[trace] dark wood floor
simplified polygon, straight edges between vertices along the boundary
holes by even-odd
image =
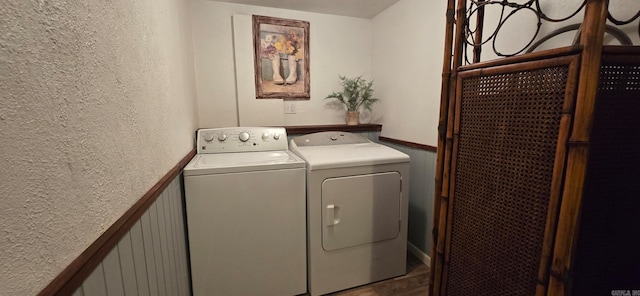
[[[419,295],[424,296],[428,295],[428,288],[429,268],[422,262],[410,253],[408,253],[407,260],[407,274],[403,276],[358,287],[338,292],[330,295],[335,296],[414,296]]]

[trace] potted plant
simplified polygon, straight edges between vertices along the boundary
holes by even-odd
[[[379,101],[379,99],[373,96],[373,81],[368,82],[360,76],[353,78],[349,78],[339,75],[343,89],[341,92],[333,92],[324,99],[335,99],[335,101],[344,105],[347,109],[347,125],[357,125],[359,122],[359,112],[361,109],[370,110],[373,104]]]

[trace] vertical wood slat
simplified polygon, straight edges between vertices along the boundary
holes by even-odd
[[[107,288],[106,286],[104,272],[102,263],[100,263],[82,284],[82,289],[85,295],[98,296],[107,296]]]
[[[168,245],[168,238],[166,226],[166,220],[164,202],[166,199],[166,190],[164,195],[163,193],[156,203],[157,212],[158,218],[158,222],[162,255],[162,260],[164,268],[163,271],[164,271],[165,291],[166,295],[173,295],[173,287],[172,276],[173,272],[170,257],[170,251]]]
[[[163,219],[165,224],[166,233],[167,241],[167,248],[169,256],[170,277],[172,288],[168,293],[172,295],[178,295],[177,273],[175,261],[175,251],[173,243],[175,238],[172,229],[172,218],[170,205],[169,203],[171,198],[173,198],[173,192],[172,188],[175,184],[175,180],[168,187],[165,195],[162,201],[164,205],[165,218]]]
[[[577,84],[577,79],[579,68],[579,60],[576,59],[569,64],[567,84],[565,88],[565,96],[558,135],[552,181],[544,237],[539,270],[538,275],[538,283],[536,289],[536,296],[541,296],[546,295],[547,291],[551,256],[557,223],[561,193],[565,168],[565,160],[574,107],[575,107],[575,95]]]
[[[170,227],[171,233],[171,241],[169,242],[171,246],[173,257],[174,275],[175,287],[176,295],[180,295],[183,290],[183,287],[180,282],[180,276],[179,259],[186,256],[177,256],[178,252],[178,248],[176,246],[176,242],[178,238],[175,227],[175,219],[177,219],[174,213],[175,209],[174,208],[173,202],[177,197],[174,190],[176,186],[179,186],[178,182],[174,182],[172,188],[168,192],[168,197],[167,202],[169,206],[169,214],[168,227]]]
[[[455,93],[458,67],[462,64],[462,55],[463,31],[466,21],[466,0],[459,0],[457,4],[456,13],[455,32],[453,46],[453,59],[451,67],[452,71],[448,83],[448,96],[446,126],[446,138],[444,142],[444,155],[442,176],[441,189],[440,208],[438,211],[439,220],[438,227],[438,236],[436,250],[434,283],[432,293],[435,296],[445,294],[440,291],[442,282],[446,280],[442,278],[445,266],[444,257],[445,239],[445,231],[447,226],[448,200],[450,175],[450,167],[453,139],[453,124],[452,124],[454,108],[456,97]]]
[[[438,231],[440,214],[440,204],[442,187],[446,134],[447,117],[448,111],[449,86],[451,70],[453,35],[454,24],[455,20],[453,16],[455,7],[455,0],[448,0],[446,14],[445,40],[445,44],[443,60],[442,79],[439,115],[438,132],[438,140],[436,153],[436,164],[433,213],[432,222],[431,263],[430,267],[429,286],[430,294],[434,295],[433,289],[436,271]]]
[[[186,249],[184,247],[185,235],[179,230],[185,226],[184,225],[181,215],[182,209],[182,203],[181,205],[182,198],[180,182],[178,180],[173,187],[172,210],[173,216],[172,214],[174,233],[174,241],[177,254],[187,254]],[[186,262],[187,260],[187,256],[178,256],[176,261],[178,277],[180,286],[181,295],[189,296],[188,273]]]
[[[455,90],[456,88],[455,95],[456,99],[450,102],[450,110],[452,111],[449,115],[450,120],[447,135],[448,138],[452,138],[451,144],[451,151],[448,164],[449,165],[448,184],[446,191],[448,197],[447,206],[446,217],[446,228],[443,229],[444,237],[444,244],[443,280],[441,290],[442,295],[447,295],[448,273],[448,267],[450,258],[451,232],[452,231],[453,207],[455,196],[455,191],[452,189],[455,188],[456,156],[458,152],[459,140],[459,122],[461,105],[462,87],[462,79],[456,79]]]
[[[176,214],[177,208],[175,204],[175,200],[179,198],[178,191],[175,190],[180,187],[180,182],[175,182],[173,187],[171,191],[171,198],[169,199],[169,203],[171,207],[171,224],[173,236],[172,237],[173,248],[175,253],[173,254],[182,254],[179,249],[178,244],[179,238],[180,238],[177,232],[177,223]],[[175,256],[175,260],[174,262],[176,274],[176,281],[178,289],[178,295],[183,295],[184,291],[186,291],[185,287],[186,287],[182,281],[180,263],[183,258],[186,258],[186,256]]]
[[[76,291],[71,295],[74,296],[84,296],[84,293],[82,289],[82,286],[80,286],[80,288],[79,286],[77,290],[76,288]]]
[[[484,20],[484,4],[485,0],[478,0],[477,6],[478,4],[476,19],[476,30],[474,38],[473,59],[473,63],[480,62],[481,58],[482,45],[482,41]]]
[[[566,174],[561,206],[552,261],[548,295],[564,295],[569,293],[569,277],[572,266],[572,256],[577,238],[579,219],[588,153],[588,146],[593,120],[600,68],[600,62],[605,28],[608,11],[608,0],[590,0],[586,6],[581,42],[584,47],[581,61],[574,120],[569,142]]]
[[[122,277],[122,271],[120,265],[120,261],[117,247],[114,247],[108,254],[103,261],[103,266],[106,286],[108,295],[124,295],[124,289]]]
[[[150,296],[149,285],[149,280],[147,270],[147,265],[145,257],[145,251],[143,235],[142,230],[141,221],[137,221],[131,229],[130,231],[132,250],[133,259],[137,282],[138,295],[143,296]]]
[[[131,238],[131,234],[129,231],[120,241],[117,246],[120,261],[120,265],[122,273],[122,279],[124,286],[124,295],[130,296],[134,295],[138,295],[137,279],[135,267],[135,260],[133,255],[133,251]]]
[[[146,266],[147,264],[148,279],[150,295],[159,295],[158,269],[161,267],[156,266],[157,259],[156,261],[157,256],[155,254],[156,248],[154,244],[153,234],[151,224],[151,209],[153,205],[149,209],[141,218],[140,222],[141,222],[145,254]]]
[[[153,246],[153,251],[156,269],[156,281],[158,288],[157,295],[164,296],[166,295],[166,286],[164,274],[165,269],[163,260],[159,226],[158,220],[157,201],[149,209],[149,214],[151,229],[151,235]]]

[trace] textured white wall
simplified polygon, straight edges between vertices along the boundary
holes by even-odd
[[[371,77],[372,22],[368,19],[357,18],[236,4],[199,0],[195,0],[190,2],[193,21],[195,62],[198,100],[199,127],[214,127],[258,124],[263,125],[296,125],[344,123],[344,113],[328,108],[324,99],[331,92],[340,89],[338,74],[352,76],[363,75],[367,78]],[[284,114],[281,99],[275,99],[268,103],[260,102],[253,97],[253,59],[252,44],[247,42],[249,32],[251,14],[310,21],[310,56],[311,100],[295,102],[297,109],[297,114]],[[236,28],[243,28],[243,32],[235,32],[235,34],[245,34],[243,40],[234,40],[233,23],[233,15],[237,15]],[[365,121],[375,121],[375,118],[367,117]],[[234,56],[236,61],[242,62],[234,66]],[[234,42],[242,48],[234,48]],[[241,75],[241,79],[236,80],[236,75]],[[238,111],[241,116],[238,122]]]
[[[193,147],[193,133],[196,128],[194,75],[188,4],[181,0],[95,1],[46,1],[2,0],[0,6],[0,295],[28,295],[37,293],[117,219]]]
[[[446,1],[401,0],[374,18],[373,57],[373,75],[377,94],[384,99],[380,105],[383,115],[381,136],[434,146],[437,146],[437,126],[438,122],[442,65],[442,60],[444,49],[444,33]]]
[[[255,84],[255,70],[253,54],[253,36],[252,15],[245,15],[235,14],[232,16],[233,26],[234,58],[235,70],[236,96],[237,100],[239,125],[244,126],[257,126],[284,125],[283,100],[279,99],[256,99]]]

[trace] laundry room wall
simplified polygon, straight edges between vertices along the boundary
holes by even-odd
[[[245,125],[303,125],[344,123],[344,114],[326,107],[325,95],[339,88],[338,74],[352,76],[362,75],[374,81],[374,88],[382,103],[375,105],[373,114],[365,115],[363,122],[383,123],[382,134],[388,137],[436,146],[445,20],[445,1],[402,0],[371,20],[288,10],[198,0],[191,3],[194,37],[195,61],[200,127],[211,127]],[[295,101],[297,114],[283,114],[283,100],[256,100],[254,90],[251,14],[310,21],[311,83],[311,101]],[[416,159],[412,165],[411,215],[409,240],[424,253],[429,255],[433,189],[423,180],[432,180],[435,166],[435,152],[396,146]]]
[[[383,112],[381,136],[422,145],[437,146],[437,128],[439,113],[442,60],[444,47],[444,33],[446,6],[446,1],[402,0],[373,18],[373,42],[372,65],[377,94],[384,99],[380,103],[380,108]],[[424,262],[430,254],[435,168],[436,155],[434,151],[381,141],[384,144],[408,154],[411,158],[411,168],[408,239],[413,252],[418,251]]]
[[[379,103],[384,115],[382,121],[383,127],[381,136],[433,146],[437,146],[437,128],[439,113],[442,61],[444,50],[444,33],[446,6],[446,1],[401,0],[374,18],[372,23],[374,28],[372,65],[377,95],[385,99]]]
[[[193,149],[193,134],[197,126],[192,44],[187,0],[100,1],[35,1],[7,0],[0,3],[0,140],[0,295],[34,295],[42,289],[77,257],[189,152]]]
[[[197,89],[199,126],[203,128],[243,125],[306,125],[344,123],[344,113],[327,107],[325,97],[330,93],[340,89],[338,75],[371,77],[372,21],[367,19],[236,4],[199,0],[191,1]],[[310,63],[311,99],[292,101],[296,108],[296,114],[284,114],[283,100],[279,99],[264,99],[256,100],[255,96],[251,18],[253,14],[306,21],[310,22]],[[374,122],[379,121],[380,113],[374,109],[374,113],[363,120]]]

